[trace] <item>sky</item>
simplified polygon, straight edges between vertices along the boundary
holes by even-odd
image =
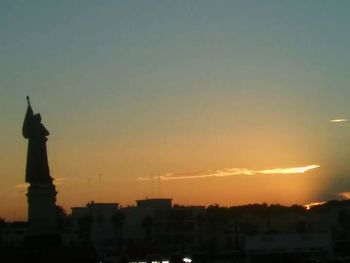
[[[41,113],[43,123],[50,132],[47,143],[51,176],[56,179],[57,203],[70,212],[70,207],[81,206],[92,200],[99,202],[117,202],[124,206],[133,204],[136,199],[163,197],[172,197],[174,203],[188,205],[207,205],[215,203],[226,206],[251,203],[305,204],[350,196],[349,158],[350,154],[350,102],[350,68],[349,1],[298,0],[288,1],[223,1],[151,1],[35,1],[1,0],[0,5],[0,116],[1,123],[0,150],[0,216],[11,220],[26,219],[27,207],[24,181],[27,141],[20,135],[26,107],[25,96],[30,95],[33,111]]]

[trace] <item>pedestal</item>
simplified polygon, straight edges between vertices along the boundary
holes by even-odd
[[[27,237],[38,237],[58,235],[58,231],[57,224],[58,215],[55,202],[56,202],[56,195],[57,193],[53,184],[31,184],[28,190],[27,196],[28,198],[28,228]]]

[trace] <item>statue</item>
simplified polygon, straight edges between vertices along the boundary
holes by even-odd
[[[41,118],[40,113],[34,114],[30,104],[29,98],[27,95],[27,99],[28,105],[27,110],[24,121],[23,126],[22,132],[24,137],[29,140],[28,144],[27,161],[26,170],[25,181],[30,184],[52,184],[52,179],[50,175],[47,154],[46,141],[49,134],[47,130],[41,122]]]
[[[60,241],[60,237],[58,233],[56,201],[57,192],[53,183],[53,180],[50,175],[46,144],[49,132],[41,122],[41,117],[39,113],[34,114],[30,104],[29,97],[27,96],[28,105],[23,125],[22,132],[24,138],[28,139],[28,143],[27,158],[25,180],[29,185],[27,194],[28,208],[28,227],[25,240],[25,244],[31,247],[38,247],[50,244],[58,244]]]

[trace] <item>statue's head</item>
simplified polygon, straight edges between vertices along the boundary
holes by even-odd
[[[38,114],[34,114],[33,117],[36,122],[40,123],[41,121],[41,117],[40,113],[36,113]]]

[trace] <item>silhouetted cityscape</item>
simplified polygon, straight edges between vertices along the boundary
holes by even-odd
[[[57,215],[59,243],[49,245],[47,240],[35,246],[24,243],[28,232],[28,222],[9,222],[1,221],[1,261],[34,262],[101,262],[182,262],[185,257],[195,262],[348,262],[350,254],[350,201],[332,201],[306,209],[304,206],[294,205],[289,207],[278,205],[257,204],[229,207],[214,205],[208,207],[172,205],[172,199],[157,199],[136,200],[136,206],[119,207],[117,203],[89,203],[84,207],[73,207],[71,213],[67,214],[62,208],[57,207]]]

